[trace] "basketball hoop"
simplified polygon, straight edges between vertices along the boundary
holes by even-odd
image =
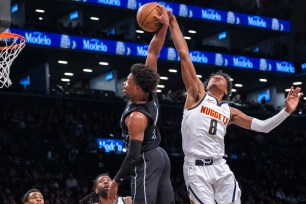
[[[0,88],[7,87],[9,87],[12,83],[9,77],[10,72],[10,68],[14,60],[25,46],[25,41],[26,41],[24,37],[20,35],[12,33],[10,33],[4,32],[0,34]]]

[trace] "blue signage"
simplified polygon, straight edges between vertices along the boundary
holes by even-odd
[[[214,21],[238,25],[248,26],[278,31],[283,32],[290,32],[291,28],[290,21],[281,19],[265,17],[258,16],[229,11],[208,8],[181,4],[159,1],[159,3],[163,4],[167,9],[171,10],[173,14],[181,17],[202,19],[203,20]],[[151,0],[78,0],[78,1],[86,3],[100,4],[119,7],[128,9],[137,10],[144,4],[153,1]]]
[[[142,57],[146,57],[148,52],[148,45],[118,41],[92,38],[69,35],[33,31],[13,28],[9,31],[15,33],[25,36],[27,44],[42,46],[77,50],[112,54],[128,56]],[[219,53],[190,50],[189,53],[191,60],[195,63],[205,64],[217,66],[232,67],[237,68],[267,71],[287,73],[295,73],[295,68],[292,62],[259,58],[226,54]],[[172,61],[178,61],[179,57],[175,48],[167,47],[163,47],[159,55],[160,59]]]
[[[114,152],[118,153],[122,153],[126,152],[124,150],[125,145],[123,141],[124,140],[116,139],[111,139],[97,138],[97,142],[98,148],[102,150],[107,153]]]
[[[306,70],[306,62],[304,63],[302,63],[301,66],[302,70]]]

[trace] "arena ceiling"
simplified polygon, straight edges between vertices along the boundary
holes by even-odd
[[[51,86],[55,84],[64,84],[60,80],[63,76],[64,72],[71,72],[75,74],[71,79],[71,84],[81,80],[86,80],[112,69],[116,70],[118,75],[118,79],[125,78],[129,73],[129,69],[133,63],[144,63],[145,58],[126,57],[115,55],[110,55],[68,50],[45,48],[37,46],[27,46],[13,64],[11,76],[14,82],[30,69],[40,64],[48,62],[50,65],[50,78]],[[26,17],[27,21],[42,16],[47,27],[51,20],[60,18],[75,10],[81,10],[83,17],[83,30],[102,30],[119,24],[125,19],[135,19],[136,15],[136,11],[107,6],[81,3],[76,1],[46,0],[33,0],[29,1],[24,1]],[[184,27],[183,33],[187,35],[187,30],[197,30],[197,33],[192,36],[192,40],[187,43],[193,45],[202,41],[211,36],[226,30],[231,35],[232,41],[232,46],[238,53],[242,53],[248,48],[258,43],[282,36],[292,34],[256,29],[252,29],[245,27],[230,26],[226,24],[196,20],[192,20],[184,18],[178,18],[178,20]],[[244,95],[250,92],[275,85],[279,92],[283,92],[285,88],[289,88],[294,81],[301,81],[305,83],[301,86],[306,91],[306,83],[305,76],[301,75],[293,75],[229,68],[224,68],[207,66],[200,64],[195,64],[198,74],[202,75],[204,81],[211,73],[221,69],[230,74],[234,80],[233,83],[238,83],[244,86],[237,89],[237,93]],[[181,79],[179,62],[159,60],[159,72],[161,76],[167,76],[169,80],[160,82],[165,86],[164,92],[170,89],[175,90],[185,89]],[[85,68],[91,68],[95,71],[91,73],[85,73],[81,70]],[[98,64],[101,60],[109,62],[109,66],[102,66]],[[58,64],[57,60],[65,60],[69,62],[67,65]],[[35,12],[35,9],[43,9],[46,11],[43,15]],[[89,20],[90,16],[94,16],[99,17],[100,21],[95,21]],[[171,73],[167,70],[171,68],[177,69],[179,73]],[[259,82],[259,78],[264,78],[268,79],[268,83],[263,83]],[[148,40],[152,35],[144,34],[141,38]],[[168,45],[173,46],[172,41],[166,41]],[[295,61],[297,62],[304,60],[305,59],[301,58]]]

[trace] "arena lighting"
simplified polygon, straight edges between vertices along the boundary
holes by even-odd
[[[93,72],[93,70],[91,69],[83,69],[83,72]]]
[[[198,78],[202,78],[202,75],[197,75]]]
[[[241,84],[234,84],[235,87],[243,87],[243,85]]]
[[[306,100],[306,97],[303,97],[303,100]]]
[[[70,79],[64,78],[62,78],[61,81],[66,82],[70,82]]]
[[[96,21],[101,20],[97,17],[90,17],[90,20]]]
[[[261,82],[267,82],[269,80],[262,78],[258,80]]]
[[[159,88],[165,88],[165,86],[160,84],[156,86]]]
[[[45,13],[45,10],[41,9],[36,9],[35,12],[40,13]]]
[[[169,69],[168,71],[173,73],[177,73],[177,70],[175,69]]]
[[[285,92],[288,92],[292,89],[285,89]]]
[[[160,76],[160,80],[168,80],[168,77],[162,76]]]
[[[194,30],[188,30],[188,33],[194,34],[198,33]]]
[[[157,93],[161,93],[163,91],[159,89],[156,90]]]
[[[232,92],[237,92],[237,90],[236,89],[232,89]]]
[[[191,37],[187,36],[184,36],[184,39],[189,40],[191,40]]]
[[[74,74],[73,73],[65,72],[64,75],[67,76],[74,76]]]
[[[109,63],[107,62],[99,62],[100,65],[105,66],[109,65]]]
[[[58,60],[58,63],[61,64],[68,64],[68,61],[62,60]]]
[[[302,85],[302,82],[293,82],[293,85]]]
[[[234,81],[234,79],[232,78],[230,78],[230,81]]]
[[[144,31],[142,30],[136,30],[136,33],[144,33]]]
[[[43,17],[40,17],[37,19],[42,20],[43,20]]]

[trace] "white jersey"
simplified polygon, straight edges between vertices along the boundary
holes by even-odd
[[[206,93],[199,103],[194,107],[190,109],[184,109],[183,119],[181,127],[182,137],[182,144],[184,153],[187,158],[205,159],[212,158],[214,159],[223,157],[225,152],[224,145],[224,137],[226,133],[226,129],[230,119],[230,108],[228,104],[224,102],[219,103],[217,99],[211,96]]]
[[[118,197],[116,204],[125,204],[123,197]]]

